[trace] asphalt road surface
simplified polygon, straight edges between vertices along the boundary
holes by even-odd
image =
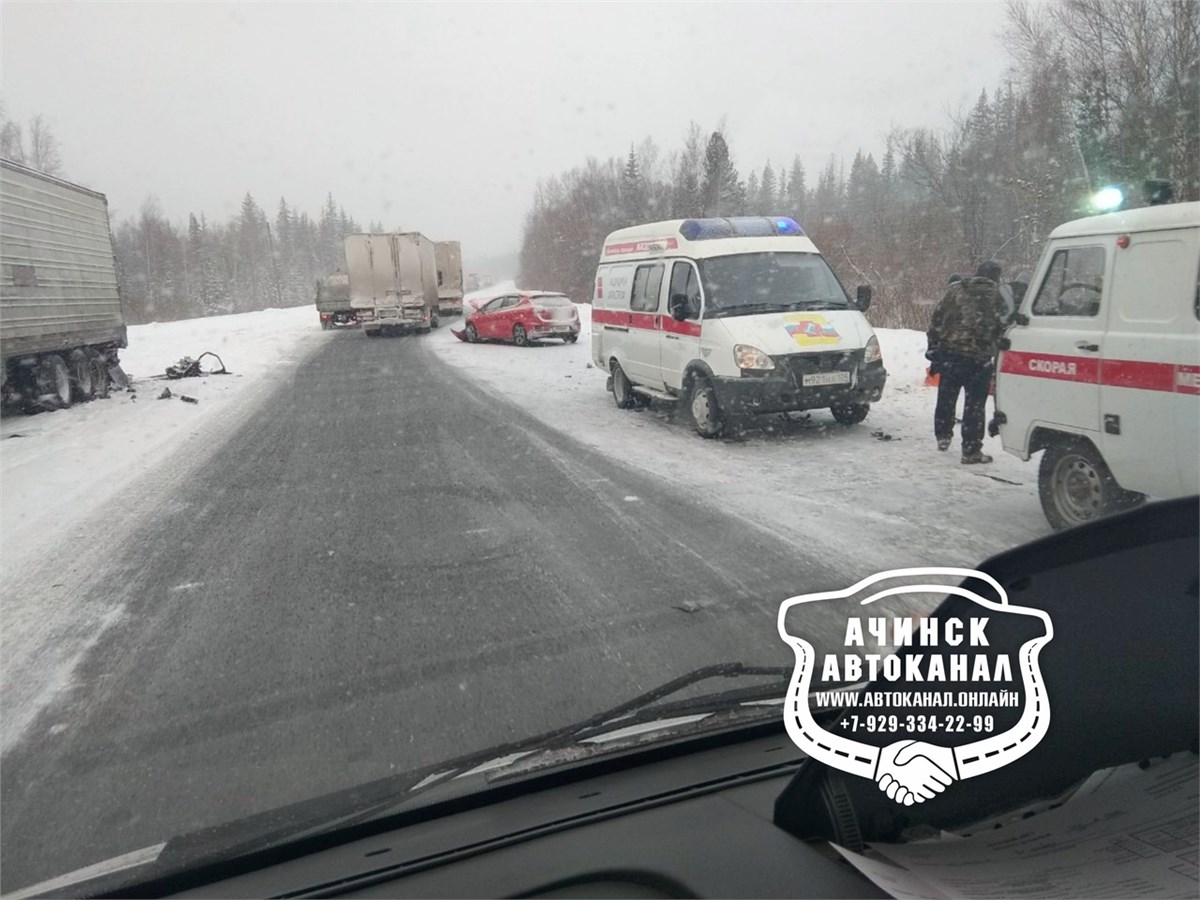
[[[358,332],[335,333],[188,481],[148,510],[133,534],[95,536],[113,544],[114,561],[85,587],[79,602],[122,603],[127,614],[88,651],[72,689],[42,713],[0,764],[0,887],[7,891],[192,831],[493,746],[576,721],[702,665],[737,660],[750,664],[791,665],[792,657],[775,635],[775,614],[781,599],[808,589],[844,586],[844,577],[800,548],[711,508],[672,485],[575,443],[439,360],[418,338],[368,340]]]

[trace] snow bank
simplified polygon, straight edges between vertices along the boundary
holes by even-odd
[[[314,308],[304,307],[129,327],[129,347],[121,353],[122,365],[133,381],[134,393],[114,392],[110,398],[36,416],[9,416],[0,421],[0,471],[4,480],[0,525],[6,566],[20,561],[30,549],[48,544],[62,531],[119,493],[124,485],[189,437],[204,440],[200,425],[238,400],[260,375],[295,355],[321,334]],[[183,356],[195,357],[208,349],[220,355],[232,375],[166,381],[154,379]],[[198,399],[198,404],[154,399],[168,386],[172,392]],[[201,363],[205,370],[216,366],[210,356]]]
[[[755,429],[740,438],[706,442],[693,433],[683,411],[656,401],[648,410],[619,411],[605,388],[606,377],[590,361],[590,306],[578,306],[584,330],[575,346],[551,342],[530,348],[459,343],[445,328],[433,335],[430,346],[444,358],[549,424],[612,456],[687,489],[697,497],[773,533],[796,541],[809,554],[814,548],[847,566],[848,579],[891,567],[927,564],[966,565],[1049,532],[1037,499],[1035,467],[1004,454],[997,439],[987,439],[983,448],[997,459],[991,466],[961,466],[958,440],[948,453],[937,452],[931,430],[935,390],[925,386],[925,335],[917,331],[878,330],[889,378],[883,397],[862,424],[847,428],[837,424],[827,410],[815,410],[803,421],[789,422],[780,417],[764,417]]]
[[[85,609],[78,596],[107,563],[108,547],[130,531],[139,517],[168,496],[170,484],[186,476],[248,416],[273,385],[322,341],[315,307],[303,307],[130,327],[121,365],[132,378],[133,392],[116,392],[108,399],[32,416],[13,415],[0,421],[0,532],[4,585],[0,639],[0,669],[3,673],[3,745],[6,749],[52,694],[67,685],[76,663],[104,630],[121,619],[121,609],[101,604]],[[155,379],[172,363],[207,350],[217,353],[232,374],[170,381]],[[196,404],[156,397],[166,388],[199,400]],[[201,364],[207,369],[215,364],[208,357]]]

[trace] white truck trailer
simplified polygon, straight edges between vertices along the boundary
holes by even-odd
[[[462,315],[463,307],[464,285],[460,243],[456,241],[436,242],[438,278],[438,308],[442,315]]]
[[[388,333],[427,333],[439,324],[436,250],[433,242],[418,232],[348,235],[343,239],[350,286],[350,302],[364,331],[369,338]]]
[[[28,411],[62,408],[108,394],[112,379],[125,383],[116,351],[127,346],[127,333],[118,288],[106,196],[102,194],[0,158],[0,393],[6,405],[19,405]]]

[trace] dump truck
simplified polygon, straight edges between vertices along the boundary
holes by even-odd
[[[375,337],[391,333],[426,333],[439,325],[436,252],[434,242],[419,232],[347,235],[344,240],[351,304],[367,337]]]
[[[322,330],[340,327],[352,327],[359,324],[357,312],[351,304],[350,297],[350,282],[348,274],[338,268],[333,273],[322,279],[317,280],[315,290],[315,302]]]
[[[438,275],[438,306],[440,314],[449,316],[462,315],[463,307],[464,285],[460,243],[455,241],[436,242],[436,251]]]
[[[127,332],[118,285],[106,195],[0,158],[0,398],[5,406],[21,406],[26,412],[62,408],[108,394],[113,382],[123,387],[128,382],[119,365],[118,350],[127,346]]]

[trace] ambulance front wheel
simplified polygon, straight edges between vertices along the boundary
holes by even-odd
[[[870,403],[855,403],[853,404],[837,405],[831,406],[830,411],[837,422],[843,425],[848,426],[861,423],[868,415],[870,408]]]
[[[725,426],[725,420],[719,405],[715,391],[709,379],[698,374],[693,380],[688,398],[688,404],[694,429],[702,437],[711,439],[720,436]]]
[[[1059,530],[1077,525],[1136,506],[1145,500],[1144,495],[1123,489],[1117,482],[1101,455],[1088,440],[1074,438],[1063,438],[1049,445],[1043,455],[1039,469],[1039,496],[1044,513],[1052,527]]]
[[[611,363],[612,383],[612,392],[616,406],[621,409],[632,409],[636,404],[636,396],[630,382],[619,364],[615,360]]]

